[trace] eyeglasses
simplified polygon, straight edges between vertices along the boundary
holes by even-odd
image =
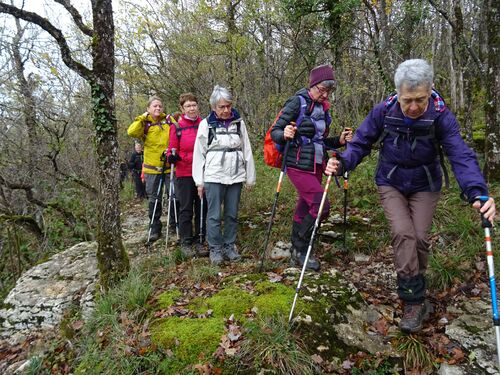
[[[198,107],[198,104],[187,104],[182,106],[184,107],[182,108],[186,108],[185,109]]]
[[[315,86],[321,95],[325,95],[326,94],[328,96],[332,93],[333,89],[334,88],[328,89],[322,86],[317,85]]]

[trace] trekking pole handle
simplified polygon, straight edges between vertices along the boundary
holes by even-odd
[[[492,224],[489,220],[485,218],[483,213],[481,213],[481,223],[483,228],[491,228],[492,226]],[[479,196],[474,199],[481,201],[480,202],[481,208],[489,199],[489,197],[487,196]]]

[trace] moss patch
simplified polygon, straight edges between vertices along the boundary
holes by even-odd
[[[206,299],[198,298],[194,299],[188,307],[199,313],[203,313],[210,309],[213,310],[213,316],[220,318],[228,318],[233,314],[237,319],[241,319],[245,313],[251,309],[254,305],[255,297],[247,292],[242,290],[235,286],[231,287],[228,287],[222,290],[211,297]]]
[[[192,370],[187,366],[211,361],[211,355],[216,349],[224,332],[224,319],[233,315],[244,326],[250,323],[248,312],[256,306],[258,318],[275,316],[287,319],[293,301],[298,275],[287,275],[284,283],[271,283],[265,275],[241,274],[224,280],[222,289],[210,297],[201,297],[193,299],[187,308],[200,314],[212,309],[212,317],[205,319],[186,319],[175,317],[163,319],[154,324],[152,331],[152,340],[163,348],[172,350],[173,356],[165,360],[163,369],[165,374],[188,373]],[[332,358],[345,358],[347,353],[359,351],[359,348],[349,347],[338,337],[334,325],[340,322],[346,323],[346,317],[352,309],[357,310],[362,302],[361,297],[345,283],[338,273],[329,272],[320,274],[307,274],[301,289],[294,316],[300,315],[302,319],[297,325],[298,334],[302,338],[311,354],[315,353],[320,345],[330,348],[321,356]],[[177,288],[159,296],[159,306],[168,307],[182,294]],[[308,323],[303,320],[308,314],[313,322]]]
[[[152,340],[163,348],[172,350],[174,355],[163,362],[161,367],[164,374],[186,373],[185,370],[186,366],[210,360],[212,354],[216,349],[219,343],[224,330],[224,323],[222,319],[211,318],[205,319],[185,319],[177,317],[171,317],[157,322],[151,327]]]
[[[176,289],[172,289],[172,290],[162,293],[158,298],[157,306],[161,309],[165,309],[172,305],[175,301],[177,299],[181,297],[182,297],[182,293],[180,290]]]
[[[282,313],[288,315],[293,301],[295,291],[290,287],[280,284],[266,281],[255,284],[255,289],[258,294],[255,301],[255,305],[258,309],[258,315],[272,315]],[[305,306],[304,301],[298,300],[296,309],[303,310]]]

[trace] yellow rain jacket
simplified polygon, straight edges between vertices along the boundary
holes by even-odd
[[[131,137],[143,140],[144,144],[144,160],[143,169],[145,174],[160,174],[162,169],[163,164],[162,155],[168,147],[170,130],[170,125],[166,122],[167,114],[161,113],[159,122],[155,122],[149,114],[142,114],[136,117],[135,121],[128,127],[127,133]],[[167,161],[165,172],[170,173],[170,166]]]

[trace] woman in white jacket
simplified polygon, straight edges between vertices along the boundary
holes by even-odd
[[[225,87],[215,86],[210,98],[210,103],[212,110],[209,116],[200,123],[194,147],[192,170],[192,174],[201,199],[205,191],[208,206],[207,221],[207,240],[209,245],[211,262],[217,265],[225,261],[237,261],[240,257],[235,247],[238,210],[243,182],[249,187],[255,184],[256,175],[254,162],[250,143],[245,124],[236,110],[232,106],[233,99],[231,94]],[[224,221],[224,234],[221,229],[221,221],[222,217]]]

